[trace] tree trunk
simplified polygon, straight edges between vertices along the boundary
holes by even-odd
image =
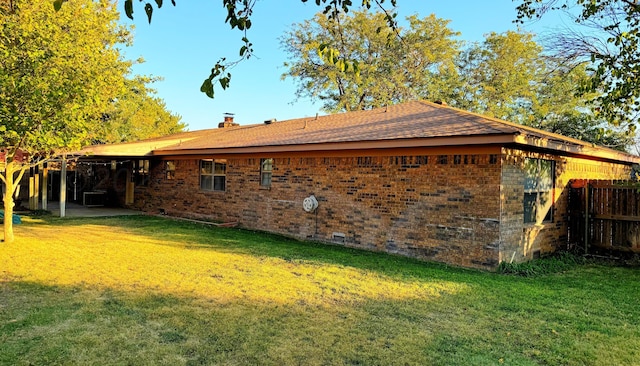
[[[6,187],[3,200],[4,202],[4,243],[10,243],[14,241],[13,226],[13,208],[15,204],[13,198],[13,196],[16,186],[14,179],[15,162],[11,161],[7,161],[5,169],[5,185]]]

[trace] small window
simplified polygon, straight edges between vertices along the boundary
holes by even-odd
[[[136,186],[148,186],[149,180],[149,160],[134,160],[134,171],[133,178]]]
[[[202,190],[217,191],[226,191],[226,160],[220,160],[206,159],[200,161],[200,187]]]
[[[553,219],[553,194],[555,171],[555,162],[550,160],[526,158],[524,165],[525,172],[524,195],[524,223],[534,223],[551,222]]]
[[[409,160],[407,156],[396,156],[395,159],[395,164],[398,165],[407,165],[409,164]]]
[[[166,180],[174,180],[175,178],[175,161],[171,160],[167,161],[165,161],[165,176]]]
[[[271,186],[273,166],[273,159],[269,158],[264,158],[266,159],[261,159],[260,178],[260,185],[264,187],[269,187]]]

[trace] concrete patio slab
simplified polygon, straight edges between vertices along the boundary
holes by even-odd
[[[67,203],[65,211],[66,217],[105,217],[112,216],[135,215],[142,215],[144,212],[136,210],[123,208],[101,207],[89,207],[73,203]],[[53,216],[60,216],[60,208],[58,202],[49,202],[47,207],[49,211],[51,211]]]

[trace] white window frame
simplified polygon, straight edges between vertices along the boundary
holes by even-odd
[[[524,170],[525,176],[523,201],[524,215],[524,223],[539,224],[553,222],[553,217],[555,178],[555,161],[535,158],[526,158],[524,162]]]
[[[175,160],[168,160],[166,161],[165,162],[165,179],[168,180],[174,180],[175,178],[175,169],[176,167]]]
[[[225,159],[201,159],[199,165],[200,187],[201,190],[206,191],[222,192],[226,191],[226,167],[227,163]],[[203,166],[205,162],[210,163],[210,167],[205,169]],[[211,177],[207,180],[202,178]]]
[[[265,187],[271,187],[272,182],[273,162],[274,162],[272,158],[261,158],[260,161],[260,186]]]

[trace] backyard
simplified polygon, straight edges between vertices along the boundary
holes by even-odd
[[[474,271],[382,254],[304,242],[231,228],[217,228],[156,217],[134,216],[130,217],[71,219],[27,218],[16,228],[16,241],[11,244],[0,243],[0,365],[39,365],[43,364],[148,365],[250,364],[273,365],[463,365],[624,365],[640,363],[640,270],[592,263],[576,265],[564,271],[529,277]]]

